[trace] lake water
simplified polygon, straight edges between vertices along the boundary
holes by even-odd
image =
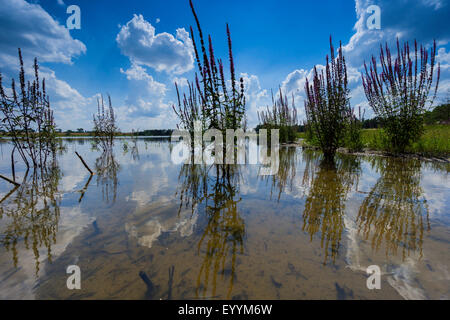
[[[292,147],[281,147],[279,173],[273,176],[259,176],[259,165],[222,166],[174,165],[170,156],[171,145],[166,139],[145,138],[136,140],[118,139],[112,152],[93,151],[90,139],[63,139],[64,150],[58,153],[55,166],[35,175],[16,163],[16,180],[24,183],[17,189],[0,179],[0,299],[345,299],[450,299],[450,204],[449,165],[429,162],[374,156],[337,156],[334,167],[322,164],[320,153]],[[78,265],[81,271],[81,290],[69,290],[66,285],[68,265]],[[11,177],[10,144],[0,143],[0,174]],[[367,289],[367,266],[378,265],[382,273],[380,290]],[[74,152],[81,155],[96,174],[92,178]]]

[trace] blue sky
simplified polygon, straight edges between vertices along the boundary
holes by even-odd
[[[41,63],[41,73],[47,79],[57,123],[61,129],[90,128],[98,94],[111,94],[118,118],[119,126],[122,130],[160,128],[174,128],[176,123],[171,107],[176,99],[173,81],[183,83],[194,78],[193,52],[188,32],[194,21],[187,0],[110,1],[104,0],[48,0],[42,1],[0,0],[0,70],[7,79],[17,74],[16,47],[21,47],[29,65],[35,55]],[[362,63],[378,52],[380,42],[392,43],[397,38],[413,41],[416,37],[422,44],[429,45],[435,37],[439,45],[439,60],[442,65],[440,96],[445,95],[450,86],[450,28],[445,27],[450,16],[450,0],[392,0],[276,1],[268,0],[226,1],[194,0],[204,32],[212,35],[216,56],[227,60],[226,23],[230,25],[237,72],[243,76],[246,86],[248,116],[251,126],[257,125],[257,109],[270,104],[270,89],[276,91],[281,86],[284,92],[294,95],[300,117],[303,117],[304,82],[315,65],[323,64],[329,50],[328,37],[332,35],[336,46],[342,40],[348,62],[352,93],[352,106],[368,108],[361,85],[360,74]],[[67,7],[74,4],[81,8],[81,30],[66,30]],[[369,15],[366,10],[372,3],[381,7],[381,30],[368,30],[365,23]],[[372,113],[367,108],[366,116]]]

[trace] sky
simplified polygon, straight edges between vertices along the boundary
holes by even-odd
[[[97,99],[100,94],[111,96],[119,127],[122,131],[175,128],[177,121],[171,106],[177,101],[174,83],[177,82],[182,90],[186,90],[186,81],[194,79],[196,70],[192,43],[188,27],[196,25],[187,0],[114,0],[0,0],[0,71],[3,75],[5,85],[9,85],[11,77],[18,78],[17,47],[22,49],[27,71],[31,72],[34,56],[39,60],[41,77],[45,77],[57,126],[64,130],[82,128],[92,130],[92,115],[97,111]],[[204,34],[211,34],[216,56],[228,62],[226,24],[230,26],[236,72],[244,79],[249,126],[254,127],[258,123],[257,111],[271,104],[271,91],[284,93],[294,97],[300,120],[304,120],[304,87],[306,78],[310,78],[315,65],[322,66],[329,51],[329,38],[331,34],[336,48],[341,40],[348,66],[352,107],[366,109],[365,118],[373,116],[364,94],[361,81],[362,64],[378,53],[381,42],[393,46],[397,37],[402,41],[417,41],[429,48],[435,38],[438,44],[438,60],[441,64],[441,79],[437,103],[443,101],[450,89],[450,29],[447,22],[450,17],[450,0],[325,0],[321,1],[251,0],[242,1],[193,0]],[[367,20],[372,15],[366,11],[372,4],[381,8],[381,28],[368,30]],[[66,11],[71,4],[80,7],[80,29],[68,29],[66,21],[72,15]]]

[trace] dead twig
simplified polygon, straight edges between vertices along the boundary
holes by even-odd
[[[86,192],[89,185],[92,179],[93,175],[91,174],[88,179],[85,185],[81,191],[80,190],[81,194],[78,202],[80,203],[82,199],[84,196],[85,192]]]
[[[173,264],[169,269],[169,273],[168,290],[168,300],[172,300],[172,293],[173,283],[174,271],[175,267]]]
[[[0,204],[2,203],[10,196],[19,188],[19,186],[15,186],[11,191],[0,200]]]
[[[89,167],[84,160],[78,153],[78,152],[75,151],[75,153],[79,158],[85,167],[90,173],[92,175],[96,174],[89,168]]]
[[[0,175],[0,179],[1,178],[11,183],[12,184],[14,184],[16,186],[20,186],[20,184],[2,175]]]

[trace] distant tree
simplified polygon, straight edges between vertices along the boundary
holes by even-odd
[[[445,97],[443,100],[443,104],[446,105],[450,105],[450,89],[448,89]]]
[[[77,131],[79,133],[84,133],[85,132],[83,128],[78,128]]]
[[[151,129],[149,130],[145,130],[134,133],[139,136],[165,136],[170,137],[173,131],[172,129]]]
[[[434,108],[432,111],[427,111],[424,116],[425,120],[426,125],[432,125],[438,123],[450,124],[450,104],[444,104]]]
[[[379,127],[380,123],[380,119],[376,117],[373,118],[364,120],[363,123],[363,128],[366,129],[374,129]]]

